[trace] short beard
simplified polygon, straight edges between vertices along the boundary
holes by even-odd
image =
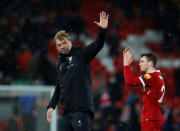
[[[66,50],[59,53],[65,54],[68,54],[70,50],[69,48],[68,50]]]
[[[60,53],[64,54],[68,54],[70,51],[72,47],[72,45],[70,45],[70,47],[66,50],[63,52]]]

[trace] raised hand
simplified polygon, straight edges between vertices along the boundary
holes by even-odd
[[[103,11],[101,12],[100,13],[100,21],[99,22],[95,21],[93,22],[95,23],[100,27],[104,29],[106,29],[108,26],[108,20],[109,16],[110,15],[106,14],[107,13]]]
[[[131,64],[133,60],[133,51],[130,51],[130,49],[128,46],[123,52],[123,62],[124,66],[127,66]]]

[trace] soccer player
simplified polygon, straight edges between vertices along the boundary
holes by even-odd
[[[94,108],[92,88],[92,84],[90,76],[90,63],[99,51],[103,48],[106,34],[106,30],[108,27],[108,17],[110,16],[103,11],[100,14],[100,22],[95,22],[99,28],[99,33],[96,39],[93,43],[88,46],[84,48],[72,46],[72,43],[69,34],[64,31],[60,31],[56,33],[54,39],[59,55],[57,64],[58,80],[54,93],[51,99],[47,108],[47,121],[51,123],[51,115],[56,106],[59,101],[62,103],[63,111],[62,115],[59,122],[60,131],[90,131],[90,122],[94,115]]]
[[[126,48],[123,52],[124,75],[125,79],[125,84],[130,85],[142,86],[143,88],[142,108],[141,119],[141,130],[144,131],[161,131],[162,129],[163,117],[160,108],[162,105],[165,92],[165,86],[162,75],[161,75],[160,71],[155,69],[157,61],[157,60],[156,56],[150,53],[142,54],[141,55],[140,61],[139,63],[140,69],[143,75],[141,76],[136,76],[131,72],[130,67],[131,62],[132,64],[133,58],[133,52],[132,50],[131,52],[129,48]]]

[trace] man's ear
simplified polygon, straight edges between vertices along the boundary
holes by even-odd
[[[150,61],[148,62],[150,66],[154,67],[153,63],[154,62]]]

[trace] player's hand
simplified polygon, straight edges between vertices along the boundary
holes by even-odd
[[[106,29],[108,26],[108,20],[109,16],[110,15],[106,14],[107,13],[103,11],[101,12],[100,13],[100,21],[99,22],[95,21],[93,22],[95,23],[100,27],[104,29]]]
[[[53,108],[49,108],[47,112],[47,120],[50,124],[51,120],[51,116],[53,111]]]
[[[123,52],[123,62],[124,66],[127,66],[131,64],[133,60],[133,51],[130,51],[130,49],[128,46]]]

